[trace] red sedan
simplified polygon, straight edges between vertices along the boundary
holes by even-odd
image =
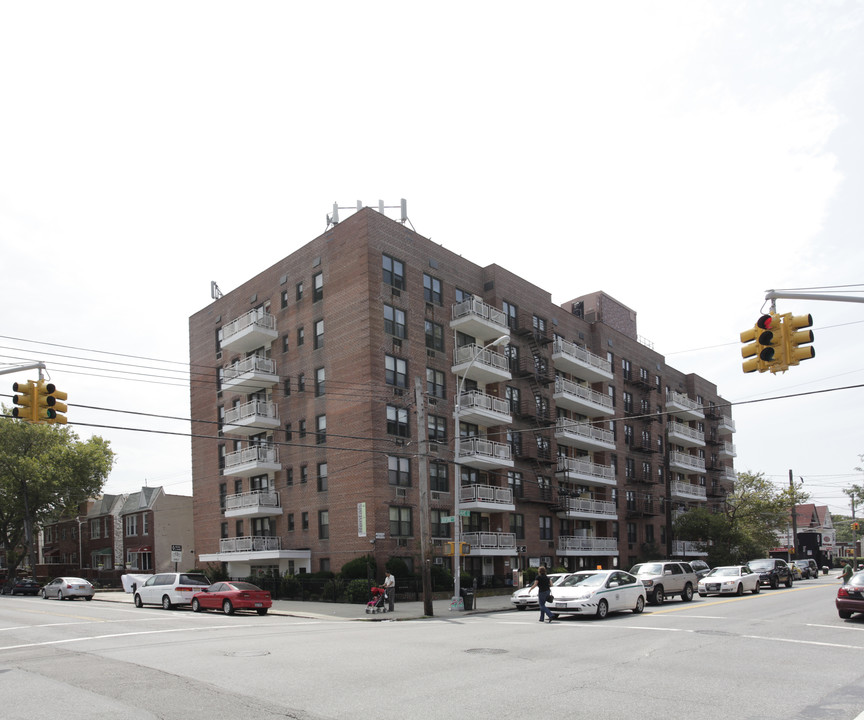
[[[193,611],[198,612],[209,609],[222,609],[225,614],[230,615],[237,610],[254,610],[260,615],[265,615],[272,604],[271,594],[252,584],[245,582],[226,581],[213,584],[204,590],[193,595],[191,605]]]

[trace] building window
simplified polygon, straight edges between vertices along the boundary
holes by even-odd
[[[426,320],[425,323],[425,341],[427,349],[442,351],[444,350],[444,331],[442,325]]]
[[[524,516],[523,514],[513,513],[510,516],[510,532],[514,535],[516,539],[525,539]]]
[[[294,531],[295,527],[294,514],[290,512],[287,516],[287,531]]]
[[[305,330],[303,326],[297,328],[297,343],[298,347],[304,345],[305,335]]]
[[[313,276],[313,303],[323,299],[324,290],[323,289],[324,284],[323,277],[323,273],[319,272]]]
[[[137,519],[137,515],[128,515],[124,518],[125,530],[125,536],[138,536]]]
[[[401,339],[406,338],[406,317],[404,311],[387,304],[383,304],[384,314],[384,323],[385,333],[389,334]]]
[[[318,513],[318,528],[319,530],[318,535],[319,539],[329,539],[329,510],[320,510]]]
[[[297,376],[297,392],[305,392],[305,374],[302,373]]]
[[[301,484],[306,484],[308,481],[308,468],[305,464],[300,469],[300,480]]]
[[[541,540],[552,540],[552,518],[548,516],[539,516],[539,531]]]
[[[446,418],[441,416],[430,415],[427,417],[428,435],[428,440],[434,442],[445,443],[447,438],[446,427]]]
[[[440,519],[449,515],[449,510],[432,509],[430,512],[430,529],[432,537],[441,538],[451,538],[451,529],[453,524],[451,522],[445,523]]]
[[[223,521],[220,525],[220,539],[228,539],[228,523]]]
[[[101,535],[101,523],[100,519],[94,519],[90,521],[90,539],[100,539]]]
[[[402,388],[407,388],[407,362],[403,359],[389,355],[385,355],[385,379],[387,384]]]
[[[285,309],[288,304],[288,290],[283,290],[280,294],[280,309]]]
[[[289,467],[286,471],[286,486],[292,486],[294,481],[293,467]]]
[[[326,444],[326,415],[320,415],[316,417],[316,444]]]
[[[412,530],[412,517],[411,508],[391,506],[389,509],[390,527],[390,537],[410,537],[413,535]]]
[[[325,394],[325,380],[326,378],[325,367],[315,369],[315,396],[319,397]]]
[[[445,374],[441,371],[430,368],[426,368],[426,391],[429,396],[440,398],[445,398],[446,391],[445,388]]]
[[[400,261],[386,254],[382,256],[383,282],[399,290],[405,289],[405,279],[404,264]]]
[[[626,531],[627,529],[627,539],[628,543],[633,544],[637,543],[637,531],[636,524],[628,521]]]
[[[308,511],[301,512],[301,530],[309,530],[309,515]]]
[[[406,438],[409,436],[408,412],[406,408],[399,408],[389,405],[386,407],[387,427],[387,433],[393,435]]]
[[[317,488],[319,492],[328,491],[328,465],[325,461],[324,463],[318,463],[317,468]]]
[[[307,433],[306,428],[306,420],[302,419],[298,421],[298,438],[302,439],[305,438]]]
[[[502,308],[507,320],[508,327],[515,330],[517,327],[517,313],[518,311],[517,306],[507,301],[503,301]]]
[[[388,476],[390,485],[402,487],[409,487],[411,484],[411,473],[410,458],[395,456],[388,456]]]
[[[302,281],[296,284],[296,292],[295,296],[297,301],[302,300],[304,289],[304,285]]]
[[[522,473],[515,471],[508,471],[508,485],[512,491],[514,498],[522,498],[524,495],[524,490]]]
[[[323,348],[324,342],[324,320],[322,319],[314,323],[314,329],[313,348],[318,349]]]
[[[424,289],[424,298],[426,302],[437,304],[439,306],[443,304],[442,295],[442,287],[441,282],[439,279],[424,273],[423,277]]]
[[[430,490],[434,492],[449,492],[448,469],[446,463],[440,462],[430,462],[429,466]]]
[[[505,386],[505,398],[508,403],[510,413],[516,415],[520,414],[520,392],[518,388],[509,386]]]
[[[283,335],[282,338],[282,352],[286,354],[289,350],[290,346],[288,335]]]

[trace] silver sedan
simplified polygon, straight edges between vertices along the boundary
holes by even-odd
[[[42,588],[41,593],[43,599],[54,598],[61,600],[82,597],[86,600],[92,600],[94,593],[94,588],[90,582],[85,579],[76,577],[58,577],[48,583]]]

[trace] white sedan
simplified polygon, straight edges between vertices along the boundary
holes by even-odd
[[[746,590],[757,595],[760,591],[760,576],[745,565],[723,566],[713,568],[707,575],[700,579],[697,589],[698,594],[702,597],[712,594],[729,594],[742,595]]]
[[[539,608],[538,591],[538,587],[531,588],[530,584],[512,593],[511,600],[517,610],[525,610],[529,608],[535,609]],[[569,576],[571,573],[551,573],[548,575],[551,585],[553,586],[564,578]]]
[[[94,593],[94,588],[90,582],[85,579],[76,577],[58,577],[45,585],[42,589],[41,594],[44,600],[55,596],[58,600],[71,599],[82,597],[88,601],[92,600]]]
[[[644,609],[646,598],[645,587],[639,579],[627,572],[616,570],[597,570],[595,571],[580,571],[569,576],[552,589],[553,601],[546,604],[556,614],[573,614],[594,615],[600,618],[605,618],[609,612],[628,610],[640,614]]]

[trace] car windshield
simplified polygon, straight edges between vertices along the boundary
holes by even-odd
[[[228,584],[234,589],[241,591],[260,591],[260,588],[250,583],[242,582],[232,582]]]
[[[763,570],[772,569],[774,565],[774,561],[769,559],[764,559],[760,560],[753,560],[748,563],[752,570]]]
[[[604,573],[579,573],[570,576],[558,585],[561,587],[575,587],[573,586],[589,587],[602,585],[608,576]]]
[[[69,578],[65,578],[66,582],[74,584],[88,584],[88,581],[84,579],[75,577],[71,577]]]
[[[707,577],[730,576],[737,576],[741,573],[738,567],[719,567],[715,568],[709,572]]]
[[[206,576],[199,574],[181,574],[179,582],[184,585],[209,586],[210,583]]]
[[[635,565],[630,571],[632,575],[655,575],[662,574],[662,563],[643,563]]]

